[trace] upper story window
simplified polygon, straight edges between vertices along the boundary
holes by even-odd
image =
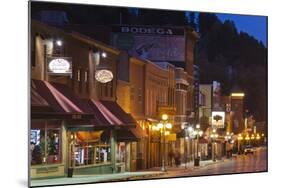
[[[81,79],[81,70],[80,67],[77,71],[77,81],[79,81],[80,83]]]
[[[141,102],[142,102],[142,89],[140,87],[138,90],[138,101]]]
[[[84,81],[87,82],[88,82],[88,71],[85,71],[84,76]]]
[[[178,83],[177,85],[176,83],[176,89],[181,90],[187,90],[188,88],[188,86],[187,85]]]

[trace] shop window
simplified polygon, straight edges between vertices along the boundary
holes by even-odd
[[[43,127],[39,128],[32,128],[31,131],[30,143],[31,147],[30,146],[31,152],[31,165],[48,164],[53,164],[60,163],[61,161],[61,153],[60,149],[61,145],[61,132],[60,128],[54,128]]]
[[[91,165],[96,164],[106,163],[111,161],[110,149],[110,145],[108,144],[101,144],[94,142],[83,142],[75,145],[74,152],[74,154],[72,160],[75,161],[75,166]],[[75,160],[74,158],[75,155]]]
[[[75,134],[75,138],[73,144],[72,142],[71,154],[70,152],[71,165],[75,167],[79,166],[92,165],[105,163],[109,163],[111,160],[111,150],[109,142],[109,140],[102,142],[98,139],[100,139],[101,131],[90,132],[86,132],[80,131]]]
[[[125,142],[121,142],[117,144],[117,163],[124,163],[126,159],[126,147]]]

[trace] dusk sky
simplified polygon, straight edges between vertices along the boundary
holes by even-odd
[[[233,20],[238,30],[241,31],[247,32],[248,34],[253,36],[258,40],[262,41],[265,46],[267,47],[267,17],[265,16],[252,16],[244,15],[226,14],[216,14],[219,18],[222,21],[229,20]]]

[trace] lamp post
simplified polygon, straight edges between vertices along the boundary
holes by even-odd
[[[193,132],[193,133],[196,137],[197,141],[196,153],[196,157],[194,161],[194,166],[199,166],[199,160],[200,162],[199,153],[199,136],[200,138],[203,134],[203,132],[204,131],[200,130],[200,124],[198,124],[197,123],[196,128]]]
[[[238,154],[242,153],[241,152],[240,145],[242,143],[240,143],[243,139],[242,135],[240,133],[238,136]]]
[[[185,168],[187,168],[187,157],[188,157],[187,155],[188,151],[186,147],[187,147],[187,140],[188,140],[190,139],[192,135],[190,134],[192,134],[194,130],[192,126],[191,125],[183,124],[181,128],[183,129],[185,133],[185,138],[184,140],[185,152],[186,150],[185,155]]]
[[[214,141],[218,138],[218,134],[216,133],[216,129],[213,129],[211,135],[210,135],[212,143],[212,158],[215,163],[216,159],[216,149],[214,143]]]
[[[256,136],[257,144],[258,148],[260,146],[260,142],[259,141],[261,137],[260,137],[259,133],[258,132]]]
[[[227,132],[225,136],[226,146],[225,144],[226,156],[228,159],[230,156],[230,148],[229,143],[230,145],[229,141],[231,140],[231,136],[229,132]]]
[[[248,145],[249,143],[250,138],[248,134],[247,134],[245,138],[245,139],[247,142]]]
[[[156,127],[155,124],[152,128],[153,130],[160,131],[161,140],[160,138],[161,141],[163,137],[163,144],[164,144],[163,148],[162,159],[162,164],[161,171],[165,172],[166,170],[165,164],[166,152],[166,141],[165,137],[170,134],[170,131],[166,131],[166,129],[170,129],[172,128],[172,124],[168,122],[168,116],[167,114],[163,114],[161,118],[160,124],[159,122]]]
[[[254,146],[255,146],[255,136],[256,135],[252,134],[250,140],[251,138],[251,145]]]

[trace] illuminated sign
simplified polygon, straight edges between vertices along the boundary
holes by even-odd
[[[243,93],[231,93],[231,97],[244,97],[245,94]]]
[[[105,83],[112,81],[113,77],[113,73],[109,70],[104,69],[100,70],[97,70],[95,74],[95,78],[98,82]]]
[[[71,58],[63,58],[59,57],[55,58],[53,57],[49,57],[47,60],[48,64],[47,65],[47,70],[49,74],[58,74],[63,75],[67,74],[72,74],[72,65]]]
[[[225,112],[221,111],[213,111],[212,114],[212,127],[215,128],[224,128],[225,118]]]

